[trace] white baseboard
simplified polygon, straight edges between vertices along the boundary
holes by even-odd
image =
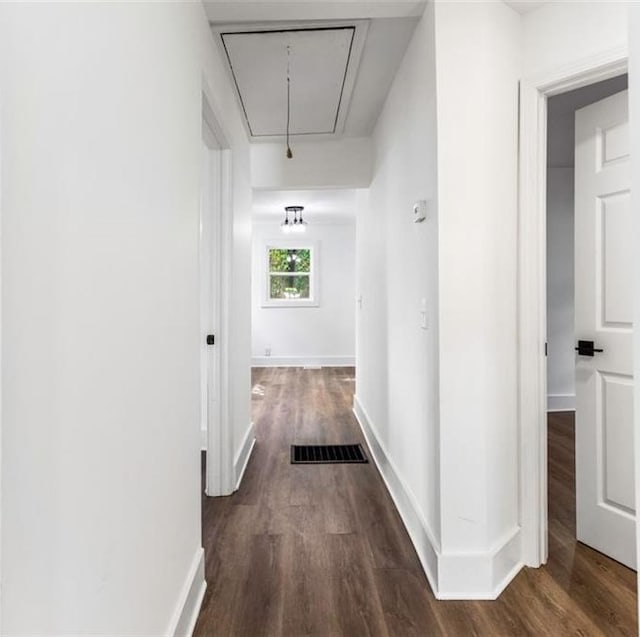
[[[240,448],[234,460],[235,491],[239,488],[241,482],[255,444],[255,428],[253,422],[251,422],[248,428]]]
[[[575,411],[576,407],[576,398],[575,394],[548,394],[547,399],[547,411],[555,412],[556,411]]]
[[[440,576],[438,598],[444,600],[496,600],[502,592],[524,565],[521,558],[521,528],[518,526],[511,531],[491,550],[486,552],[452,553],[444,553],[439,556],[439,572]]]
[[[274,356],[264,357],[252,357],[252,367],[301,367],[310,366],[314,367],[318,366],[323,367],[351,367],[355,366],[355,356],[298,356],[282,357]]]
[[[204,429],[201,429],[201,450],[206,451],[207,451],[208,447],[208,433],[206,428],[202,428]]]
[[[196,552],[191,566],[187,574],[179,600],[166,633],[170,637],[191,637],[200,611],[206,588],[206,584],[204,572],[204,550],[201,546]]]
[[[364,435],[376,465],[394,502],[415,549],[433,592],[437,598],[438,566],[438,557],[439,547],[432,532],[422,514],[411,491],[404,483],[380,439],[374,426],[356,395],[354,401],[353,411]]]
[[[448,554],[443,552],[421,511],[411,490],[405,483],[377,434],[377,430],[356,395],[353,410],[362,430],[374,460],[392,498],[413,544],[435,597],[442,600],[487,599],[496,599],[523,566],[521,555],[521,527],[516,527],[503,537],[492,550],[485,552]]]

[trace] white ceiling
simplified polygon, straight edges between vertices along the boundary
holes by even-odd
[[[273,141],[282,139],[286,129],[286,92],[287,46],[290,45],[291,101],[290,129],[292,136],[312,136],[318,139],[367,136],[372,132],[418,19],[413,16],[379,18],[370,20],[281,22],[228,24],[212,24],[213,33],[223,50],[229,64],[229,72],[237,91],[239,103],[245,114],[247,131],[252,141]]]
[[[290,47],[291,85],[291,107],[290,130],[293,138],[317,139],[367,136],[371,134],[417,23],[426,5],[425,0],[301,0],[287,2],[268,0],[202,0],[214,34],[229,63],[229,74],[237,89],[238,102],[244,110],[247,130],[251,141],[282,141],[286,128],[286,77],[287,43]],[[535,10],[548,2],[529,0],[503,0],[521,14]],[[327,31],[310,31],[318,26],[334,28]],[[356,27],[356,33],[352,40],[353,31],[347,27]]]
[[[254,191],[252,212],[254,221],[279,223],[284,217],[284,207],[294,205],[304,206],[304,218],[309,224],[320,223],[353,222],[355,218],[356,206],[356,190],[305,190],[303,191]]]
[[[427,0],[270,0],[201,0],[210,22],[221,23],[271,21],[334,20],[350,20],[382,18],[409,17],[419,18],[423,13]]]
[[[359,56],[354,56],[353,48],[356,32],[356,26],[332,28],[322,27],[290,28],[274,31],[220,32],[250,134],[253,138],[281,135],[286,128],[287,102],[287,75],[290,79],[290,131],[292,135],[333,134],[339,131],[340,113],[346,113],[352,82],[347,85],[348,73],[354,79]]]

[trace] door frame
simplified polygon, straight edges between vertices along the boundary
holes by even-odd
[[[216,153],[215,171],[207,176],[212,179],[216,200],[209,212],[212,214],[213,242],[209,245],[200,244],[200,250],[209,250],[207,262],[213,265],[212,272],[214,317],[215,353],[213,369],[213,380],[215,387],[211,387],[211,375],[207,375],[208,387],[218,394],[217,408],[213,418],[207,416],[205,492],[208,496],[230,495],[236,489],[233,462],[233,442],[229,403],[229,301],[230,295],[230,274],[233,208],[232,193],[232,152],[214,106],[215,102],[209,96],[214,95],[203,78],[202,111],[203,141],[210,153]],[[205,301],[202,287],[200,287],[200,303]],[[200,325],[200,340],[207,338]],[[211,144],[211,134],[214,138],[217,144]],[[209,144],[206,139],[205,129],[209,137]]]
[[[546,225],[547,99],[552,96],[624,74],[628,71],[628,51],[626,47],[619,47],[579,61],[572,65],[521,81],[520,86],[519,198],[518,247],[518,342],[519,360],[518,399],[520,446],[520,520],[522,539],[522,559],[527,566],[538,567],[547,561],[548,554],[547,415],[547,362],[545,353],[547,310],[546,287]]]

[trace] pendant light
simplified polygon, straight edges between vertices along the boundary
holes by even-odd
[[[281,229],[284,233],[304,233],[306,230],[307,223],[302,216],[303,206],[294,205],[294,206],[285,206],[285,219],[280,223]],[[289,217],[291,213],[292,218]]]
[[[283,221],[281,222],[280,226],[283,233],[287,234],[291,232],[292,225],[293,225],[291,221],[289,219],[289,212],[287,207],[285,207],[285,217]]]

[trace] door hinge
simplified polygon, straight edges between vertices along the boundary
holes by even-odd
[[[544,355],[547,356],[548,356],[548,342],[545,342],[544,349]]]

